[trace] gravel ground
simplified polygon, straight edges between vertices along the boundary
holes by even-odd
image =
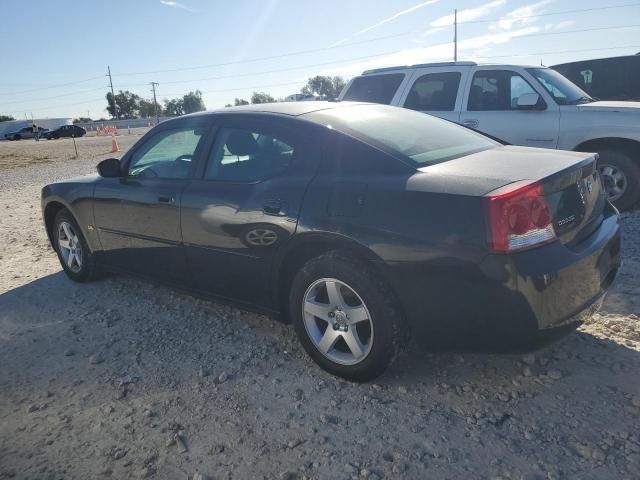
[[[81,286],[66,279],[45,237],[40,217],[39,192],[44,183],[94,171],[97,160],[110,157],[110,138],[84,138],[77,140],[82,160],[74,160],[71,140],[0,142],[0,304],[0,478],[41,479],[135,478],[286,479],[476,478],[509,479],[638,479],[640,467],[640,213],[624,215],[624,265],[617,284],[600,313],[588,324],[554,345],[529,355],[428,353],[413,344],[376,384],[350,384],[325,374],[306,357],[290,328],[264,317],[193,298],[156,285],[120,276]],[[118,138],[121,148],[132,146],[137,134]]]

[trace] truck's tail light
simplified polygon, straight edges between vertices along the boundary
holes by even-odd
[[[530,248],[554,241],[556,237],[551,214],[543,193],[543,188],[539,183],[528,181],[519,181],[506,186],[489,193],[485,198],[488,223],[488,236],[490,247],[493,251],[500,253],[509,253]]]

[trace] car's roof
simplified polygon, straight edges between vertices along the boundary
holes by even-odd
[[[299,116],[318,111],[345,107],[363,104],[362,102],[342,102],[320,101],[308,101],[306,102],[284,102],[246,105],[234,107],[228,107],[191,114],[190,116],[213,115],[241,113],[261,113],[282,115],[295,116]]]

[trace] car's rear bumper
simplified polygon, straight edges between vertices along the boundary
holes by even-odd
[[[602,302],[607,291],[613,283],[621,263],[619,215],[613,207],[608,206],[602,223],[596,231],[577,245],[567,247],[558,242],[512,255],[489,254],[478,264],[445,259],[419,265],[399,264],[388,265],[391,279],[413,331],[435,344],[441,343],[445,347],[478,343],[501,344],[505,346],[528,343],[537,339],[542,332],[574,326],[593,314]]]

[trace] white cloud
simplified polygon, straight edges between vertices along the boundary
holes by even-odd
[[[392,21],[402,16],[406,15],[426,6],[433,4],[438,2],[440,0],[429,0],[424,2],[396,13],[351,35],[346,37],[339,41],[333,44],[332,46],[336,46],[344,43],[354,37],[358,36]]]
[[[471,21],[479,18],[483,16],[493,9],[505,4],[505,0],[495,0],[480,7],[462,10],[457,13],[457,18],[458,22]],[[454,22],[454,14],[441,17],[431,22],[431,27],[441,27],[452,26]]]
[[[566,20],[558,23],[553,26],[554,29],[557,30],[573,26],[576,22],[572,20]]]
[[[505,30],[509,30],[515,26],[528,24],[534,21],[531,16],[540,13],[541,9],[550,3],[551,3],[551,0],[544,0],[518,8],[502,16],[498,22],[499,27]]]
[[[439,44],[423,47],[408,48],[394,53],[369,60],[327,69],[320,74],[325,75],[336,75],[351,76],[361,74],[364,70],[397,65],[410,65],[418,63],[425,63],[439,61],[451,61],[453,56],[453,42]],[[531,26],[516,30],[481,35],[458,41],[458,50],[464,60],[474,60],[490,56],[492,45],[504,44],[517,37],[539,32],[542,28],[535,26]]]
[[[166,6],[182,9],[191,12],[197,12],[194,9],[184,4],[177,1],[171,0],[160,0],[160,3]]]

